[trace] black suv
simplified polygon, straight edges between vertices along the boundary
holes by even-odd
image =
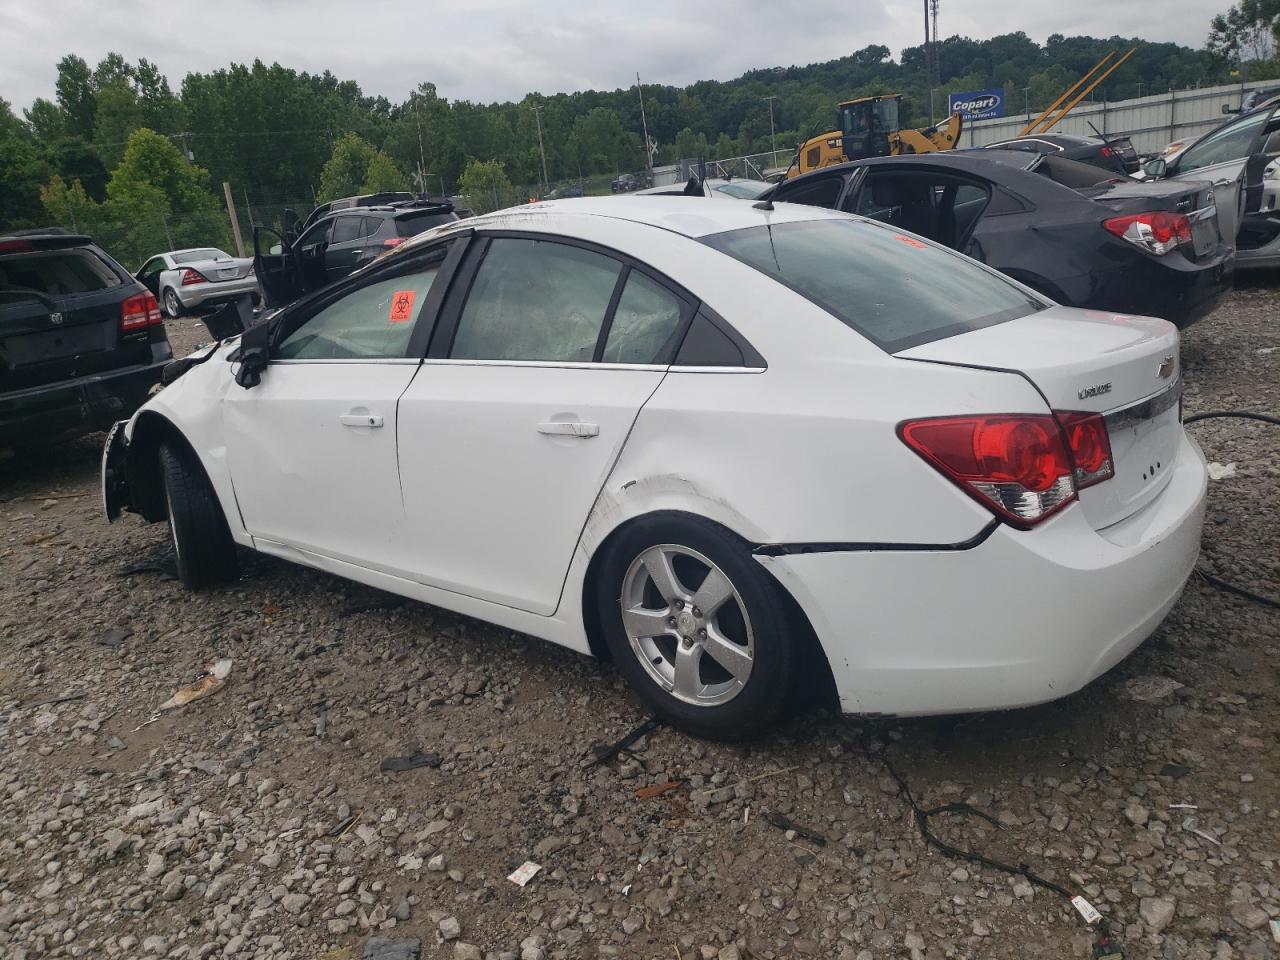
[[[0,447],[103,429],[132,414],[146,399],[172,355],[159,305],[153,294],[86,236],[47,230],[0,235]]]
[[[283,306],[316,289],[348,275],[413,236],[438,225],[459,219],[452,203],[446,200],[412,199],[374,205],[353,205],[335,209],[334,205],[345,201],[335,201],[325,213],[303,228],[300,237],[283,237],[268,228],[259,227],[254,230],[255,270],[268,307]]]

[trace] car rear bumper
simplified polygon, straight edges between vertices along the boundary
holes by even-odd
[[[1076,277],[1076,289],[1072,291],[1073,305],[1092,309],[1157,317],[1168,320],[1180,328],[1185,328],[1213,311],[1232,287],[1235,258],[1231,250],[1224,250],[1215,257],[1200,263],[1193,263],[1176,251],[1161,258],[1135,251],[1122,265]]]
[[[224,301],[245,294],[259,295],[257,276],[251,273],[248,277],[234,280],[212,281],[173,288],[184,308],[190,309],[206,304]]]
[[[1207,483],[1205,463],[1198,447],[1185,434],[1167,487],[1152,503],[1122,522],[1095,532],[1077,505],[1035,530],[1023,533],[1003,525],[970,549],[907,552],[899,550],[812,553],[759,558],[804,609],[827,655],[845,713],[923,715],[1018,707],[1048,701],[1074,692],[1118,663],[1153,632],[1177,599],[1198,557]]]
[[[162,369],[173,358],[168,343],[164,341],[152,345],[154,361],[70,380],[0,395],[0,444],[20,442],[72,433],[105,429],[116,421],[129,416],[146,400],[152,387],[160,382]]]

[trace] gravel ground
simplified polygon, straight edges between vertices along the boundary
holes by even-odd
[[[994,820],[959,809],[928,821],[943,840],[1034,871],[1088,898],[1106,917],[1127,958],[1278,957],[1268,919],[1280,916],[1279,614],[1193,580],[1163,627],[1119,668],[1071,698],[1038,708],[949,719],[863,722],[819,712],[799,716],[762,741],[726,747],[659,728],[612,762],[586,767],[592,746],[615,741],[646,719],[612,670],[538,641],[268,558],[251,559],[239,584],[191,595],[165,573],[166,530],[132,519],[108,528],[97,503],[98,437],[0,464],[0,957],[37,957],[510,958],[980,958],[1089,957],[1092,933],[1059,894],[985,866],[949,859],[926,845],[881,752],[925,808],[967,802]],[[1280,442],[1270,426],[1216,420],[1192,427],[1211,460],[1236,468],[1213,485],[1202,567],[1259,591],[1280,594]],[[1242,290],[1184,339],[1187,409],[1280,409],[1280,293],[1262,285]],[[158,705],[219,657],[234,661],[225,689],[142,726]],[[175,322],[171,334],[181,348],[203,337],[194,322]],[[423,767],[381,772],[382,758],[420,754]],[[542,869],[523,889],[506,876],[530,859]],[[826,841],[774,826],[778,814]]]

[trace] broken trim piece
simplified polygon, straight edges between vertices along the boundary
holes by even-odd
[[[969,550],[982,544],[1000,524],[999,518],[994,518],[974,536],[966,540],[954,543],[940,544],[887,543],[879,542],[812,542],[769,544],[757,545],[752,552],[758,556],[777,556],[839,552],[953,552]]]

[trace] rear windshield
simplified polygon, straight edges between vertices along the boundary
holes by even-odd
[[[1063,186],[1079,191],[1113,180],[1121,179],[1119,174],[1091,164],[1058,156],[1044,155],[1039,162],[1030,168],[1033,172],[1046,177]]]
[[[424,213],[402,214],[396,218],[397,231],[398,235],[404,237],[413,236],[441,224],[452,222],[458,219],[453,213]]]
[[[826,310],[890,353],[1020,317],[1044,308],[1043,304],[1005,279],[953,253],[892,228],[866,221],[831,219],[753,227],[709,236],[703,242],[769,275]]]
[[[26,290],[52,296],[80,294],[115,287],[122,283],[120,277],[100,258],[88,249],[79,248],[50,251],[40,251],[0,256],[0,291],[7,291],[6,301],[12,302],[14,294]]]
[[[230,255],[217,248],[206,248],[179,252],[171,255],[175,264],[185,264],[208,260],[225,259],[230,259]]]

